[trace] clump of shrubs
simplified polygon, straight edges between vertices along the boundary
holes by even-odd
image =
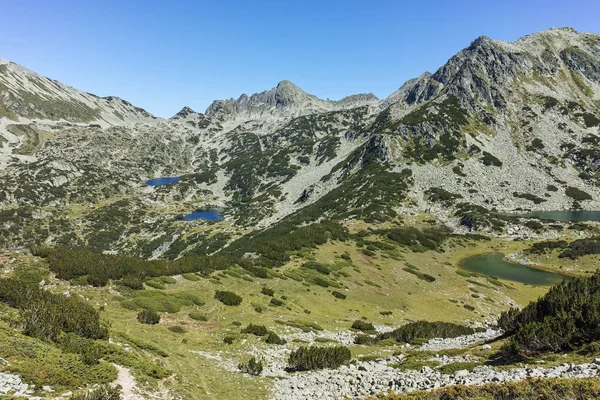
[[[354,329],[362,331],[373,331],[376,329],[375,328],[372,323],[361,320],[357,320],[352,324],[351,328]]]
[[[143,309],[138,313],[137,318],[140,323],[147,324],[158,324],[160,321],[160,316],[156,311],[149,309]]]
[[[138,276],[132,275],[128,275],[121,280],[121,283],[125,286],[130,288],[134,290],[143,290],[144,288],[142,279]]]
[[[261,325],[253,324],[249,324],[247,327],[241,330],[241,333],[245,333],[252,334],[256,336],[264,336],[268,334],[269,332],[267,328],[265,326]]]
[[[181,334],[183,334],[187,332],[186,329],[181,326],[177,325],[176,326],[172,326],[168,327],[168,330],[174,333]]]
[[[544,225],[538,221],[533,220],[525,222],[525,226],[527,227],[534,230],[538,230],[544,227]]]
[[[274,291],[273,289],[266,287],[264,287],[261,289],[261,293],[264,295],[272,297],[274,296]]]
[[[331,292],[333,296],[337,298],[342,300],[346,299],[347,296],[344,294],[338,291],[335,291],[335,290]]]
[[[377,338],[380,340],[391,338],[401,343],[413,343],[434,338],[452,338],[464,335],[472,334],[475,332],[472,328],[457,324],[444,322],[415,321],[398,328],[393,331],[380,334]]]
[[[108,333],[106,328],[100,324],[98,311],[88,304],[76,297],[68,297],[62,294],[55,294],[40,288],[37,284],[12,278],[0,279],[0,302],[4,303],[11,307],[17,308],[21,315],[25,334],[39,339],[55,341],[62,332],[71,333],[90,339],[103,339],[107,337]]]
[[[242,301],[242,297],[241,297],[235,293],[230,291],[216,291],[215,294],[214,298],[219,301],[228,306],[236,306],[240,305]]]
[[[206,315],[198,311],[193,311],[188,314],[188,315],[191,319],[199,321],[207,321],[208,319]]]
[[[270,306],[280,306],[284,305],[284,302],[282,300],[272,297],[269,303]]]
[[[265,341],[268,344],[283,345],[287,343],[287,341],[279,336],[275,333],[271,331],[269,331],[266,336]]]
[[[232,335],[227,335],[223,338],[223,342],[229,345],[233,344],[236,338],[236,336]]]
[[[349,348],[344,346],[324,347],[313,346],[309,347],[303,346],[290,354],[288,362],[288,369],[292,371],[304,371],[328,368],[334,369],[349,361],[351,358],[351,353]]]
[[[244,363],[239,363],[238,368],[241,372],[250,374],[251,375],[258,376],[262,373],[263,369],[263,366],[262,361],[257,361],[255,357],[252,357],[248,362]]]
[[[569,187],[565,190],[565,194],[573,199],[577,201],[592,200],[592,196],[586,192],[579,189],[575,187]]]
[[[94,390],[84,394],[71,397],[72,400],[121,400],[121,391],[118,387],[114,388],[107,385],[103,385],[98,388]]]
[[[598,272],[592,276],[575,278],[566,280],[551,288],[540,300],[532,302],[520,311],[512,308],[501,314],[497,324],[511,336],[508,343],[502,349],[510,354],[528,357],[537,355],[543,352],[558,352],[596,341],[600,339],[600,307],[600,273]]]

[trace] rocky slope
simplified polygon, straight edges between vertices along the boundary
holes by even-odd
[[[321,100],[285,80],[274,88],[251,96],[213,102],[203,114],[186,107],[168,120],[158,119],[120,99],[95,97],[38,75],[16,64],[0,61],[0,203],[5,210],[0,229],[18,243],[26,237],[22,215],[29,215],[28,207],[36,207],[39,223],[27,223],[35,232],[72,207],[96,208],[126,197],[131,208],[154,216],[146,221],[124,216],[123,226],[98,248],[127,250],[151,243],[168,248],[170,241],[161,242],[153,232],[168,227],[176,238],[186,227],[175,223],[176,215],[203,207],[220,207],[235,227],[259,228],[270,227],[296,212],[304,223],[323,218],[389,219],[403,213],[429,212],[456,229],[502,230],[487,214],[491,210],[598,208],[600,193],[596,180],[600,167],[600,36],[563,28],[535,33],[510,44],[481,36],[436,71],[411,80],[381,102],[371,94],[349,96],[339,101]],[[145,179],[162,176],[182,176],[178,183],[154,188],[144,186]],[[126,243],[126,226],[143,226],[135,243]],[[47,236],[52,243],[60,240],[61,232]],[[92,217],[85,213],[81,217],[87,225]]]

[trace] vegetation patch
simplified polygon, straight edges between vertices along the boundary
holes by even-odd
[[[352,324],[351,328],[365,332],[366,331],[375,331],[375,328],[373,324],[369,322],[361,320],[357,320]]]
[[[481,160],[484,165],[489,166],[502,167],[503,164],[498,158],[494,156],[490,153],[486,151],[483,151]]]
[[[499,384],[487,384],[479,386],[467,386],[463,385],[451,386],[431,391],[417,391],[406,394],[390,394],[382,396],[382,400],[445,400],[449,399],[460,400],[548,400],[561,399],[568,400],[600,398],[600,378],[577,379],[553,378],[551,379],[531,379],[518,382],[507,382]]]
[[[452,323],[441,322],[417,321],[407,324],[390,332],[382,333],[377,336],[378,340],[383,340],[391,338],[400,343],[413,343],[434,338],[452,338],[465,335],[473,334],[475,331],[471,328],[465,326]]]
[[[241,372],[256,376],[258,376],[262,373],[263,369],[263,365],[262,361],[257,361],[255,357],[251,357],[248,361],[244,363],[239,363],[238,368]]]
[[[146,324],[153,324],[151,325],[158,324],[160,321],[160,317],[158,313],[156,311],[148,309],[143,309],[145,310],[140,311],[137,316],[137,320],[141,323]]]
[[[592,200],[592,196],[590,195],[586,192],[574,187],[569,187],[565,190],[565,194],[569,197],[570,197],[576,201],[579,201]]]
[[[547,201],[548,200],[539,197],[530,193],[521,193],[515,192],[514,191],[513,196],[517,198],[522,198],[531,201],[535,204],[540,204]]]
[[[216,291],[215,294],[214,298],[219,301],[228,306],[236,306],[240,305],[243,299],[240,296],[233,292],[229,291]]]
[[[520,310],[514,308],[502,313],[497,324],[511,336],[509,341],[503,348],[504,352],[525,357],[530,357],[545,352],[559,352],[600,339],[600,331],[598,327],[600,319],[600,288],[600,272],[592,276],[576,278],[566,280],[552,287],[543,297]]]
[[[305,371],[329,368],[334,369],[351,360],[351,354],[350,349],[344,346],[326,347],[320,347],[316,346],[306,347],[303,346],[291,353],[288,360],[288,369],[292,371]]]

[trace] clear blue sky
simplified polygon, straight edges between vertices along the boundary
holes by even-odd
[[[485,35],[496,39],[512,41],[526,34],[552,27],[571,26],[580,31],[600,33],[600,0],[504,0],[338,1],[314,0],[292,1],[237,1],[75,0],[0,0],[0,56],[24,65],[40,73],[82,90],[103,96],[117,95],[159,116],[169,117],[186,105],[203,112],[213,99],[236,98],[242,93],[253,93],[271,88],[284,79],[290,80],[308,92],[323,98],[338,99],[354,93],[371,92],[385,98],[405,81],[426,71],[434,71],[478,36]]]

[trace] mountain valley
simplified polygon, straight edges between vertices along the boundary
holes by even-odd
[[[171,118],[159,118],[117,97],[97,97],[43,76],[0,58],[0,344],[0,393],[38,398],[80,398],[259,399],[363,398],[393,391],[401,394],[459,384],[484,385],[533,377],[591,378],[585,390],[600,394],[598,339],[593,333],[577,334],[586,324],[536,315],[532,301],[560,302],[558,293],[576,293],[575,284],[586,288],[590,304],[595,304],[600,228],[597,214],[577,214],[600,209],[600,35],[560,28],[534,33],[511,43],[480,36],[436,71],[408,81],[384,100],[370,94],[355,94],[336,101],[319,99],[286,80],[261,93],[214,101],[203,114],[185,106]],[[569,342],[535,347],[515,321],[547,335],[552,318],[573,329],[560,335]],[[514,264],[514,273],[491,273],[489,257],[471,269],[466,264],[483,255]],[[302,353],[307,346],[323,346],[325,370],[301,363],[320,358]],[[566,219],[535,217],[536,212],[565,212]],[[410,398],[446,398],[442,392],[419,392]],[[55,318],[57,304],[74,314],[70,319]],[[567,378],[557,385],[579,384]],[[171,177],[166,183],[151,180]]]

